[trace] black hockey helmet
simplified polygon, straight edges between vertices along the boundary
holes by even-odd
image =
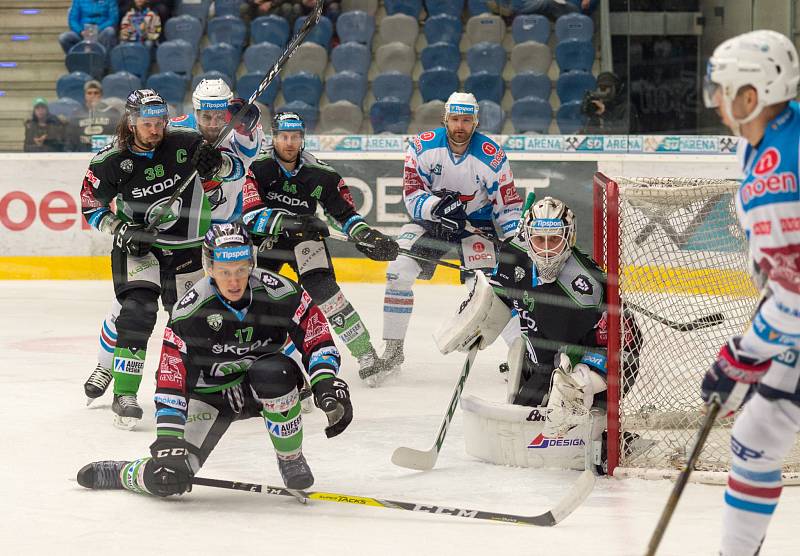
[[[168,118],[168,112],[167,103],[160,94],[151,89],[137,89],[130,93],[126,100],[125,109],[127,115],[131,123],[134,123],[136,118],[143,117],[159,117]]]
[[[306,130],[304,120],[298,113],[292,112],[278,112],[273,116],[271,130],[273,135],[281,131],[300,131],[304,137]]]
[[[253,243],[246,229],[241,223],[233,222],[234,223],[213,224],[204,236],[202,248],[202,261],[205,271],[209,272],[214,262],[225,262],[247,260],[251,261],[251,266],[255,265],[255,259]]]

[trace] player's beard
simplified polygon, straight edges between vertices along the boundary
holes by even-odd
[[[293,158],[289,159],[285,158],[282,154],[278,148],[274,148],[275,153],[279,160],[285,164],[294,164],[298,161],[300,150],[298,149]]]
[[[223,127],[214,127],[202,126],[198,124],[198,127],[205,140],[210,143],[214,143],[217,139]]]
[[[140,135],[138,131],[135,126],[132,128],[134,139],[134,146],[138,149],[145,151],[151,151],[158,147],[158,146],[162,141],[164,137],[165,131],[162,130],[160,135],[157,140],[144,140]]]

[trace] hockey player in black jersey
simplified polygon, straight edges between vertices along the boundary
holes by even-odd
[[[330,254],[323,240],[329,234],[327,224],[314,216],[319,202],[330,217],[339,223],[343,232],[358,242],[356,247],[372,260],[393,261],[398,255],[398,245],[393,239],[370,227],[356,211],[349,190],[340,175],[331,167],[304,150],[304,122],[298,114],[286,112],[275,114],[272,126],[272,148],[262,153],[252,164],[253,180],[245,184],[244,201],[244,223],[257,239],[261,240],[257,266],[277,271],[286,262],[297,272],[300,282],[316,302],[359,365],[359,375],[371,385],[380,363],[365,325],[336,282]]]
[[[253,245],[242,224],[213,224],[203,241],[203,263],[208,275],[189,290],[176,305],[164,334],[155,395],[157,436],[150,448],[151,456],[131,461],[103,461],[87,464],[78,473],[78,482],[84,487],[96,489],[123,489],[160,496],[179,494],[191,490],[191,480],[233,422],[262,415],[277,458],[283,481],[289,489],[307,489],[315,480],[302,452],[303,425],[298,389],[308,379],[317,405],[328,415],[327,437],[342,433],[352,420],[353,413],[347,384],[337,376],[340,358],[329,331],[326,318],[300,285],[281,275],[254,267]],[[292,340],[301,355],[304,369],[280,350],[287,338]]]
[[[167,105],[160,95],[148,88],[132,92],[126,103],[126,113],[119,123],[115,141],[96,155],[90,163],[82,184],[81,195],[83,216],[94,228],[114,236],[111,258],[115,294],[121,306],[116,325],[118,335],[114,352],[113,367],[115,424],[130,429],[143,415],[135,397],[141,380],[147,342],[156,321],[158,296],[168,311],[187,286],[203,277],[198,248],[210,222],[210,206],[199,179],[235,180],[244,170],[242,163],[234,154],[221,152],[202,140],[202,135],[192,130],[167,127]],[[200,175],[163,214],[154,232],[145,229],[173,192],[196,167]]]

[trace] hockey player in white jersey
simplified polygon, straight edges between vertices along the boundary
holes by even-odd
[[[722,42],[709,61],[704,92],[706,105],[717,109],[723,123],[742,139],[739,148],[745,174],[736,198],[737,215],[748,239],[755,282],[764,295],[750,326],[742,335],[733,337],[721,348],[718,358],[702,381],[702,400],[721,405],[720,417],[731,416],[744,404],[733,426],[731,440],[732,462],[726,491],[721,552],[722,556],[751,556],[758,553],[781,492],[781,464],[795,442],[800,426],[800,362],[797,355],[800,348],[800,195],[798,191],[798,151],[800,135],[800,107],[795,101],[800,73],[797,52],[791,40],[777,32],[761,30],[747,33]]]
[[[203,181],[203,188],[211,205],[212,223],[227,223],[241,220],[242,213],[242,192],[250,164],[256,157],[264,140],[264,135],[259,122],[260,111],[254,104],[248,110],[241,122],[220,146],[220,151],[231,153],[234,164],[240,165],[231,176],[222,181],[212,179]],[[233,97],[231,90],[222,79],[202,79],[191,96],[194,112],[171,119],[168,126],[196,129],[210,143],[215,141],[230,118],[243,107],[245,101]],[[115,296],[109,311],[103,322],[100,333],[97,366],[83,386],[89,403],[104,394],[112,378],[111,369],[117,337],[116,323],[121,307]],[[178,298],[204,275],[200,272],[185,277],[179,285]]]
[[[447,99],[443,118],[443,127],[422,133],[410,140],[405,159],[403,186],[403,199],[413,222],[403,226],[397,239],[399,246],[433,262],[425,262],[401,254],[388,267],[385,295],[383,337],[386,343],[378,382],[399,369],[404,359],[403,346],[413,307],[413,284],[416,279],[428,280],[432,278],[436,262],[453,248],[457,249],[465,267],[490,271],[498,263],[494,241],[510,239],[516,232],[523,200],[517,192],[508,159],[500,146],[487,136],[476,131],[480,109],[472,93],[455,92]]]

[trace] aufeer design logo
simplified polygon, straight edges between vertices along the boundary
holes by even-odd
[[[215,331],[220,331],[223,321],[223,317],[219,314],[214,314],[207,316],[207,322],[210,327]]]

